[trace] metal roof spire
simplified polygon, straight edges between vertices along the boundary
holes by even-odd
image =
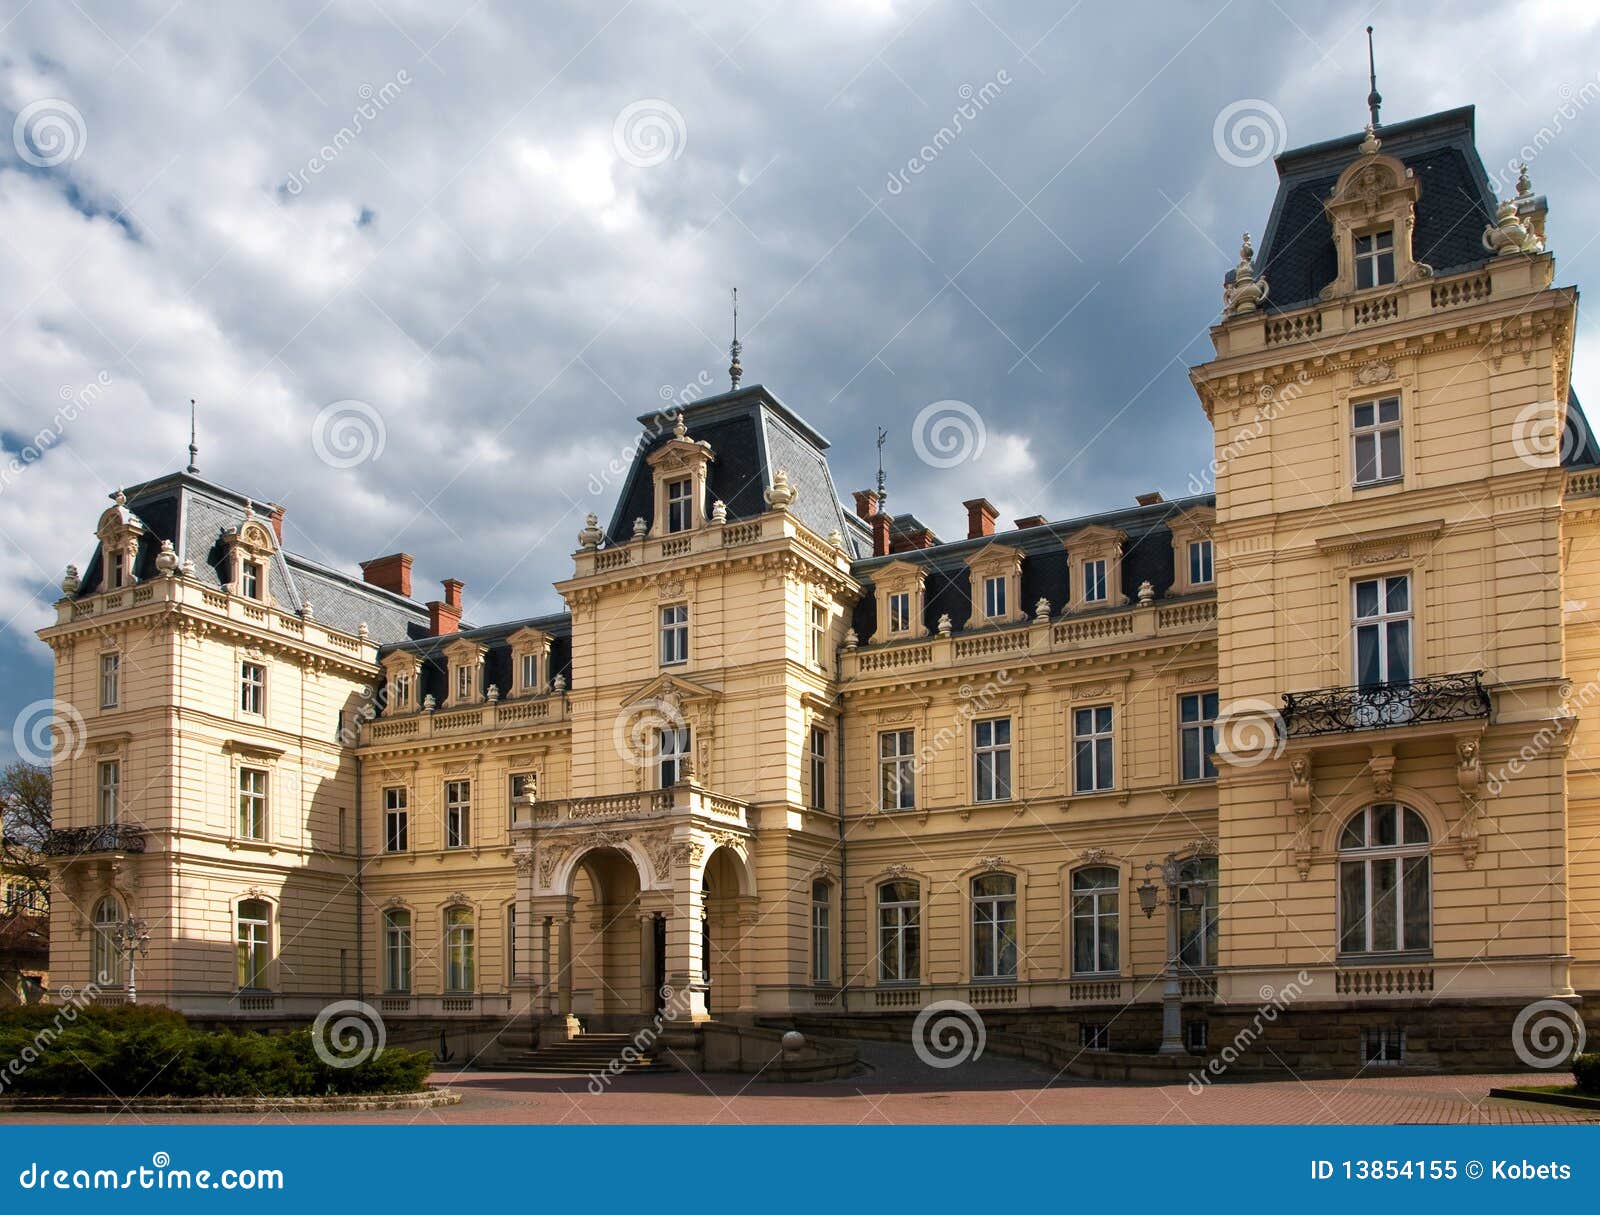
[[[190,401],[191,411],[191,435],[188,449],[189,455],[189,461],[187,472],[192,475],[198,473],[197,460],[196,427],[195,419],[196,409],[195,401],[192,397]]]
[[[1368,39],[1369,59],[1369,73],[1370,91],[1367,98],[1371,125],[1374,132],[1382,126],[1379,115],[1382,98],[1376,87],[1375,66],[1375,60],[1373,48],[1373,28],[1370,24],[1366,29]]]
[[[742,376],[742,368],[739,361],[742,348],[738,338],[737,315],[737,289],[735,286],[732,291],[733,337],[730,347],[731,362],[728,369],[731,383],[731,390],[737,390]]]
[[[880,511],[887,499],[886,480],[883,464],[883,449],[889,433],[880,427],[877,432],[878,467],[876,485],[876,496]]]

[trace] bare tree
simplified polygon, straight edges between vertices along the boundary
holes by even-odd
[[[48,871],[45,865],[43,852],[51,827],[52,803],[52,779],[49,767],[18,761],[0,771],[0,875],[4,876],[3,886],[21,889],[23,898],[0,900],[0,924],[30,909],[41,910],[48,905]]]

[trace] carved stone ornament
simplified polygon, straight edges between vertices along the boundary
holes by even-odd
[[[1481,792],[1482,772],[1480,757],[1480,740],[1475,736],[1461,736],[1456,742],[1458,796],[1462,813],[1461,825],[1459,833],[1465,865],[1469,870],[1475,868],[1480,849],[1482,802]]]
[[[1393,772],[1396,757],[1391,753],[1375,753],[1370,756],[1367,765],[1367,771],[1370,776],[1374,795],[1379,798],[1387,798],[1392,795],[1394,779]]]
[[[1229,315],[1242,315],[1254,312],[1267,299],[1269,286],[1266,279],[1257,279],[1253,270],[1253,250],[1249,233],[1243,235],[1238,264],[1235,268],[1231,282],[1224,286],[1224,312]]]
[[[770,509],[779,512],[787,511],[798,496],[798,490],[789,481],[787,471],[780,467],[774,472],[772,486],[764,491],[763,496]]]
[[[1008,859],[1002,855],[993,855],[977,859],[974,869],[980,872],[989,872],[1003,869],[1009,865]]]
[[[1369,386],[1381,383],[1393,378],[1394,372],[1392,364],[1385,360],[1376,359],[1363,364],[1356,372],[1355,379],[1358,384],[1364,386]]]
[[[1102,847],[1094,847],[1080,851],[1079,860],[1087,864],[1099,864],[1114,861],[1118,858],[1110,849]]]
[[[887,867],[883,872],[885,877],[894,880],[902,879],[910,875],[910,868],[904,864],[894,864]]]
[[[1291,760],[1289,788],[1290,798],[1297,815],[1309,815],[1311,808],[1313,786],[1311,759],[1307,756],[1298,756]]]

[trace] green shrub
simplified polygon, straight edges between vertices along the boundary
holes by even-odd
[[[332,1067],[318,1056],[309,1029],[280,1034],[197,1030],[171,1010],[148,1006],[75,1009],[70,1006],[3,1010],[0,1014],[0,1094],[76,1096],[304,1096],[421,1091],[432,1066],[428,1053],[393,1047],[352,1067]]]
[[[1600,1052],[1590,1052],[1576,1057],[1573,1063],[1573,1070],[1576,1080],[1577,1087],[1582,1093],[1600,1096]]]

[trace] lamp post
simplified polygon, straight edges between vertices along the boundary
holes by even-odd
[[[1148,919],[1155,913],[1162,891],[1150,877],[1151,870],[1159,870],[1165,891],[1166,917],[1166,957],[1162,975],[1162,1041],[1159,1051],[1164,1054],[1188,1054],[1182,1032],[1181,981],[1178,969],[1180,950],[1180,908],[1184,905],[1203,906],[1206,896],[1206,884],[1182,881],[1182,858],[1175,851],[1159,861],[1145,863],[1146,878],[1137,889],[1140,905]]]
[[[127,997],[130,1004],[136,1004],[136,957],[148,957],[149,931],[145,920],[130,915],[125,922],[118,925],[113,938],[127,965]]]

